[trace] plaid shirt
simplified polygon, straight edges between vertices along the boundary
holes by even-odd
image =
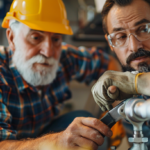
[[[21,76],[17,70],[14,66],[12,62],[12,51],[4,47],[0,46],[0,141],[4,140],[15,139],[30,138],[34,138],[40,135],[43,131],[50,123],[54,117],[58,115],[59,111],[58,106],[66,100],[71,98],[71,91],[69,90],[68,83],[74,79],[80,82],[84,82],[88,84],[92,81],[98,79],[101,74],[107,69],[109,61],[108,55],[101,50],[98,50],[95,48],[88,50],[84,48],[77,48],[64,43],[62,45],[62,53],[56,79],[48,86],[43,89],[44,93],[42,97],[41,96],[36,88],[28,84]]]

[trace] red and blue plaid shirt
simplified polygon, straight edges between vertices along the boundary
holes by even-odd
[[[83,48],[79,49],[64,43],[62,45],[62,53],[58,70],[56,79],[49,86],[45,87],[43,96],[39,95],[38,90],[34,87],[25,82],[17,70],[12,63],[12,51],[4,47],[0,46],[0,141],[4,140],[15,139],[30,138],[34,138],[40,135],[43,131],[51,122],[54,117],[58,115],[59,111],[58,106],[66,100],[71,98],[71,92],[69,89],[68,85],[71,80],[76,80],[80,82],[84,82],[88,84],[93,80],[97,80],[102,73],[107,69],[109,61],[108,55],[101,50],[98,50],[94,48],[88,50]]]

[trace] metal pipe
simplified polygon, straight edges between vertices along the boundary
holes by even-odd
[[[142,118],[143,119],[150,118],[150,100],[148,100],[146,101],[137,103],[134,108],[134,111],[137,116]]]

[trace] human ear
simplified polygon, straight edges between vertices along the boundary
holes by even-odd
[[[7,38],[9,45],[10,49],[13,51],[15,51],[14,36],[14,33],[11,28],[7,28],[6,33]]]
[[[113,51],[114,53],[114,49],[113,48],[109,43],[108,39],[107,34],[105,34],[105,38],[112,52]]]

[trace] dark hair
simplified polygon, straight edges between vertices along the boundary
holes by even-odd
[[[105,4],[104,4],[102,12],[101,11],[102,17],[103,27],[104,33],[108,34],[107,25],[106,18],[111,8],[115,5],[117,5],[121,7],[124,6],[126,6],[132,3],[134,1],[132,0],[106,0]],[[143,0],[146,1],[150,6],[150,0]]]

